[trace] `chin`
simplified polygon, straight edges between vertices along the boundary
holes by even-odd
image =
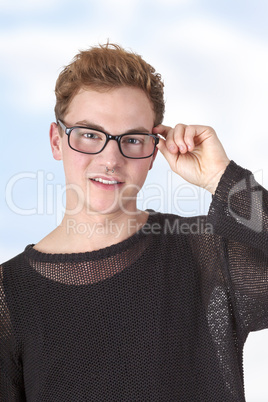
[[[90,204],[87,208],[87,214],[90,215],[108,215],[106,216],[113,214],[122,215],[122,214],[131,216],[132,215],[136,214],[137,209],[136,206],[131,205],[127,204],[120,205],[113,203],[112,203],[103,202],[96,205],[97,204]]]
[[[114,213],[115,213],[121,209],[117,206],[117,208],[114,204],[102,203],[100,204],[96,205],[89,205],[86,210],[88,215],[108,215]]]

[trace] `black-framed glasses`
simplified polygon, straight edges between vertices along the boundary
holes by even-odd
[[[99,130],[83,126],[66,127],[64,123],[58,119],[58,123],[64,131],[68,137],[68,143],[71,149],[75,150],[75,151],[87,154],[97,154],[103,151],[105,147],[110,140],[116,140],[121,154],[125,157],[133,159],[141,159],[148,158],[153,155],[156,147],[160,139],[155,135],[147,133],[133,133],[118,135],[111,135]]]

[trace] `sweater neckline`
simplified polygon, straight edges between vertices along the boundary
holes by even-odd
[[[73,261],[83,261],[88,259],[95,260],[106,258],[110,256],[118,253],[124,251],[146,236],[151,233],[152,225],[156,212],[152,210],[145,210],[149,213],[147,221],[142,228],[129,237],[124,240],[120,242],[97,250],[91,251],[80,252],[62,253],[50,253],[44,252],[34,249],[35,244],[31,244],[27,245],[24,251],[27,257],[37,261],[48,262],[56,261],[60,262]]]

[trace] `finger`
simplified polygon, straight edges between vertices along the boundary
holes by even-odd
[[[173,162],[171,162],[173,158],[177,157],[177,155],[170,152],[166,145],[166,141],[164,139],[160,138],[159,142],[157,146],[157,147],[159,150],[163,155],[167,161],[168,161],[170,165]]]
[[[162,136],[166,139],[166,141],[165,145],[169,152],[176,154],[179,152],[179,149],[175,141],[174,140],[174,129],[170,128],[172,127],[162,125],[158,125],[153,129],[153,133],[156,133],[161,135]]]
[[[168,126],[162,125],[164,124],[160,124],[156,126],[153,129],[153,134],[159,134],[165,138],[166,138],[166,135],[167,137],[169,131],[173,129],[172,128]]]
[[[185,130],[187,126],[186,126],[182,124],[177,124],[174,129],[173,138],[174,143],[175,143],[179,150],[182,154],[187,152],[188,150],[187,144],[185,142]]]
[[[185,143],[188,150],[188,151],[192,151],[194,149],[195,145],[194,139],[197,134],[197,131],[195,126],[189,125],[185,127],[184,140]]]

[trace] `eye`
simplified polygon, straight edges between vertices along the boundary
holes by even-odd
[[[132,138],[128,138],[127,141],[129,144],[139,144],[141,142],[140,139],[133,137]]]
[[[124,145],[141,145],[144,141],[144,136],[142,135],[136,134],[138,135],[131,135],[122,137],[122,140],[121,140]]]
[[[97,139],[101,138],[101,135],[96,133],[91,132],[87,132],[85,133],[81,133],[81,137],[82,136],[87,139]]]
[[[72,135],[79,141],[101,141],[106,139],[105,134],[101,132],[96,131],[89,128],[76,128],[75,130],[74,128]]]

